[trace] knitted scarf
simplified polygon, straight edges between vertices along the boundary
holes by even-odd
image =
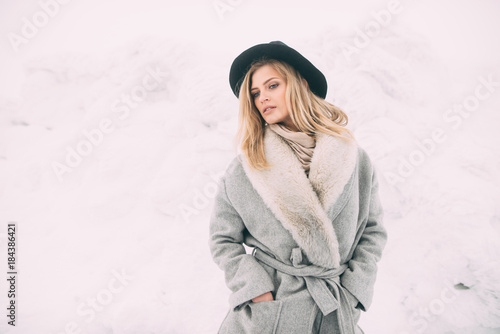
[[[310,165],[311,160],[316,143],[314,138],[302,132],[295,132],[290,130],[284,126],[280,124],[276,123],[277,124],[269,124],[270,129],[276,133],[286,141],[292,149],[303,167],[307,176],[309,175]]]

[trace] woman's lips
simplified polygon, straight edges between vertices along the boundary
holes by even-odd
[[[263,113],[266,114],[270,112],[276,108],[277,107],[266,107],[268,108],[264,109]]]

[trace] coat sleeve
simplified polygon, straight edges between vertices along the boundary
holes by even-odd
[[[374,168],[372,172],[369,207],[367,215],[365,228],[363,229],[357,245],[348,264],[348,268],[341,277],[341,284],[359,301],[358,307],[365,311],[370,307],[372,300],[377,271],[377,263],[380,259],[387,240],[387,232],[383,225],[383,209],[381,205],[378,193],[378,183],[376,170]]]
[[[226,190],[226,184],[225,177],[222,177],[219,184],[219,188],[215,200],[213,211],[210,219],[209,234],[210,232],[209,243],[210,250],[215,263],[224,271],[225,275],[226,284],[232,292],[229,299],[230,307],[236,308],[256,297],[267,292],[274,290],[274,284],[270,276],[251,254],[247,254],[243,245],[246,228],[241,218],[229,200]]]

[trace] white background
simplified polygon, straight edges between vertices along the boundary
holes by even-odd
[[[376,14],[393,7],[386,1],[273,1],[136,1],[70,1],[65,4],[47,1],[2,2],[0,6],[0,259],[7,277],[7,223],[17,222],[17,266],[16,327],[7,325],[7,280],[0,280],[0,333],[215,333],[229,306],[223,274],[212,261],[208,248],[208,224],[216,181],[235,154],[231,141],[236,131],[238,104],[228,85],[229,66],[238,53],[253,45],[279,39],[298,50],[321,69],[329,81],[328,100],[341,106],[349,117],[349,127],[373,159],[381,176],[381,193],[389,239],[379,270],[373,305],[359,322],[366,333],[500,333],[500,168],[499,139],[500,75],[499,70],[500,44],[498,40],[500,5],[497,1],[399,1],[398,9],[361,42],[367,26],[377,26]],[[122,98],[143,90],[140,101],[127,108]],[[143,79],[152,84],[150,71],[158,73],[157,87],[144,91]],[[112,127],[107,133],[95,132],[106,118]],[[39,25],[28,37],[25,22]],[[43,14],[47,3],[52,3],[52,15]],[[346,45],[358,46],[353,53],[346,52]],[[440,141],[429,142],[436,131]],[[213,4],[228,6],[218,12]],[[94,133],[92,144],[84,133]],[[85,153],[68,158],[74,150]],[[482,82],[492,81],[488,89]]]

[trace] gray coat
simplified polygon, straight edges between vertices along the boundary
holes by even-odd
[[[220,328],[219,333],[310,333],[314,332],[359,333],[360,329],[356,326],[360,310],[366,311],[371,304],[378,263],[388,235],[382,224],[383,212],[378,195],[377,173],[366,152],[354,141],[349,142],[318,132],[308,178],[290,146],[278,135],[266,127],[264,141],[266,159],[273,167],[260,171],[250,168],[244,156],[240,155],[234,159],[221,179],[210,222],[209,246],[215,262],[225,272],[226,284],[231,291],[229,311]],[[272,290],[275,301],[254,303],[251,299]],[[256,248],[254,254],[247,254],[243,244]]]

